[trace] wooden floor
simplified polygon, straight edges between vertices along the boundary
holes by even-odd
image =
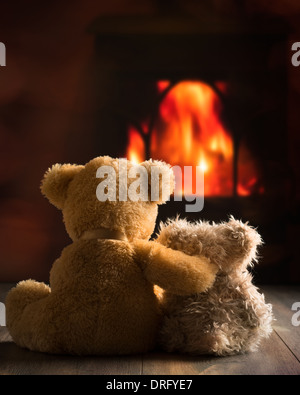
[[[53,374],[70,375],[211,375],[300,375],[300,327],[292,326],[292,318],[295,313],[291,309],[293,304],[300,301],[300,287],[272,287],[268,286],[262,288],[268,302],[273,303],[276,320],[274,327],[274,331],[270,339],[265,341],[258,352],[246,355],[221,358],[205,357],[191,357],[177,354],[155,353],[126,357],[87,357],[55,356],[32,352],[17,347],[12,341],[6,327],[0,327],[0,375],[16,375],[23,374],[30,375]],[[12,285],[8,284],[0,284],[0,302],[4,303],[6,294]]]

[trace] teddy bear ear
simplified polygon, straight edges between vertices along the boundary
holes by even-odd
[[[174,190],[175,184],[175,177],[172,169],[170,165],[164,162],[151,159],[140,164],[145,167],[148,173],[149,200],[152,202],[159,204],[162,204],[168,201]]]
[[[78,174],[85,166],[81,166],[68,164],[60,165],[62,164],[56,164],[49,168],[45,174],[41,184],[41,191],[44,196],[55,206],[59,209],[63,209],[64,203],[66,199],[69,184],[76,174]]]

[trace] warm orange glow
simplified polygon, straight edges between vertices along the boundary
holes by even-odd
[[[229,197],[233,192],[233,143],[230,135],[224,127],[220,119],[221,103],[218,96],[210,86],[200,82],[187,81],[178,84],[168,92],[160,106],[160,119],[156,122],[153,134],[155,138],[151,142],[151,154],[168,162],[173,165],[186,166],[199,166],[205,174],[205,196],[212,196],[220,195]]]
[[[239,196],[249,196],[253,194],[262,194],[265,192],[264,188],[261,184],[258,176],[259,172],[258,171],[257,164],[253,157],[251,156],[249,151],[244,143],[241,143],[239,148],[238,159],[238,179],[237,192]]]
[[[145,151],[144,142],[140,134],[134,127],[130,127],[129,132],[129,144],[127,152],[127,158],[131,161],[136,164],[138,164],[144,161]]]
[[[160,80],[162,81],[158,81],[157,84],[158,91],[161,93],[167,89],[170,85],[171,84],[170,81],[164,80]]]
[[[225,82],[221,81],[217,81],[216,83],[215,81],[215,85],[218,89],[218,90],[224,94],[227,94],[228,90],[228,84]]]
[[[174,166],[200,166],[205,176],[205,196],[233,196],[233,141],[231,135],[222,122],[222,103],[217,93],[209,85],[196,81],[183,81],[174,86],[166,95],[160,105],[158,118],[155,122],[151,137],[149,151],[152,158],[166,161]],[[145,160],[145,145],[142,137],[134,128],[130,127],[129,132],[129,143],[127,157],[132,160],[141,161]],[[242,196],[250,196],[253,186],[255,171],[253,165],[251,170],[238,186],[238,193]],[[160,93],[170,86],[170,81],[158,81],[157,86]],[[184,190],[185,196],[194,190],[194,180],[190,180],[190,186]],[[224,92],[228,85],[219,82],[219,86]],[[145,136],[147,129],[144,124],[143,128]]]
[[[205,159],[204,158],[199,161],[198,165],[204,174],[205,173],[207,172],[209,168],[207,163]]]

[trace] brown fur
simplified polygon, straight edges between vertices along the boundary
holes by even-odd
[[[171,221],[162,227],[157,241],[168,247],[196,256],[205,256],[218,265],[220,269],[214,285],[204,293],[192,293],[186,297],[174,292],[162,292],[160,297],[164,312],[164,318],[161,330],[160,341],[162,347],[168,351],[178,351],[197,355],[202,354],[229,355],[257,350],[262,339],[268,337],[272,331],[272,306],[265,303],[264,297],[252,283],[252,277],[246,268],[257,260],[257,246],[262,243],[260,236],[255,229],[232,218],[228,223],[214,224],[203,222],[191,224],[184,220]]]
[[[154,229],[157,213],[157,205],[166,201],[164,188],[170,185],[171,193],[173,188],[173,174],[169,166],[162,162],[148,161],[142,164],[149,172],[152,166],[158,166],[169,178],[169,185],[160,184],[160,198],[156,201],[99,202],[96,197],[96,188],[101,180],[96,179],[96,171],[100,166],[109,165],[118,168],[118,160],[107,157],[98,157],[83,166],[71,165],[55,165],[46,173],[41,186],[42,193],[58,208],[62,210],[66,228],[73,242],[64,249],[59,259],[55,261],[50,274],[50,286],[31,280],[21,282],[8,294],[6,302],[7,326],[14,340],[18,345],[34,350],[51,353],[90,354],[124,354],[145,352],[155,347],[161,316],[159,305],[153,289],[154,283],[183,295],[204,291],[214,283],[217,268],[205,258],[192,257],[178,251],[174,251],[157,243],[148,241]],[[133,165],[128,161],[128,169]]]

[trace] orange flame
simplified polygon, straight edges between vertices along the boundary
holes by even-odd
[[[177,84],[166,94],[159,108],[159,115],[151,135],[150,152],[152,158],[166,161],[172,165],[200,167],[205,176],[205,196],[233,196],[233,141],[230,134],[226,129],[221,120],[222,103],[217,93],[209,85],[196,81],[185,81]],[[145,157],[145,143],[140,133],[134,127],[129,128],[129,144],[127,154],[128,158],[135,161],[143,161]],[[158,92],[161,93],[170,86],[170,81],[158,81],[157,86]],[[238,187],[238,192],[242,195],[247,196],[249,190],[246,182]],[[186,196],[193,191],[193,181],[189,180],[191,185],[185,188],[184,192]],[[226,90],[224,82],[221,89]],[[146,129],[143,125],[144,135]],[[253,171],[251,177],[253,181]]]
[[[144,161],[145,152],[144,143],[144,142],[140,134],[134,127],[130,127],[129,132],[129,141],[130,143],[127,152],[127,158],[135,164],[138,164]]]

